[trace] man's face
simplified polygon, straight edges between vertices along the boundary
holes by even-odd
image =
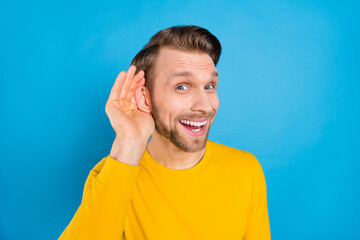
[[[167,47],[163,47],[160,51],[155,63],[153,72],[154,80],[152,96],[152,113],[155,123],[155,128],[158,133],[167,139],[179,148],[186,152],[196,152],[201,150],[205,147],[211,125],[215,118],[217,110],[219,106],[219,101],[216,90],[218,80],[216,68],[210,56],[203,53],[190,53],[177,50]]]

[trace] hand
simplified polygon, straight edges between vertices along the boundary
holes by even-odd
[[[135,65],[131,65],[127,72],[123,71],[118,75],[110,93],[109,98],[106,104],[105,111],[109,119],[112,126],[116,133],[117,143],[128,143],[128,142],[140,144],[142,148],[146,147],[147,142],[154,130],[154,121],[149,111],[146,112],[140,109],[135,98],[135,93],[137,89],[143,87],[145,83],[144,73],[143,69],[134,76],[136,69]],[[112,152],[118,152],[113,149]]]

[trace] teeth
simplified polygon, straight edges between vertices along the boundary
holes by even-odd
[[[191,129],[191,131],[196,132],[200,131],[200,128],[196,129]]]
[[[207,120],[206,120],[202,122],[195,122],[187,120],[185,120],[181,119],[180,122],[187,125],[193,126],[197,126],[199,127],[205,125],[207,122]]]

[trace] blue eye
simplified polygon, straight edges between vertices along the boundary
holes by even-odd
[[[182,85],[179,85],[179,86],[175,88],[179,90],[187,90],[187,87],[188,86]],[[186,89],[185,89],[185,88],[186,88]]]
[[[214,89],[214,85],[208,85],[204,88],[207,89]],[[208,88],[209,87],[211,88]]]

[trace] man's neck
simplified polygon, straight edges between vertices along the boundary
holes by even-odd
[[[147,146],[147,150],[151,156],[153,158],[159,163],[164,166],[172,169],[181,170],[190,168],[194,166],[201,160],[204,155],[206,148],[197,152],[192,153],[190,152],[185,152],[179,148],[167,139],[162,136],[155,131],[152,136]]]

